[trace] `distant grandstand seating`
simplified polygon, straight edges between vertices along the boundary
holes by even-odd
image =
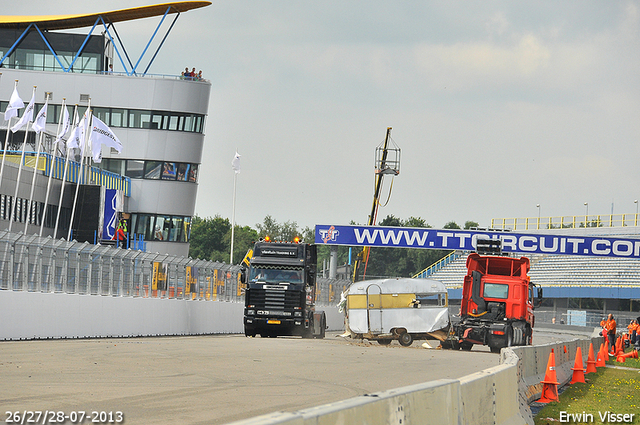
[[[529,273],[531,281],[544,287],[545,297],[554,298],[580,297],[607,298],[640,299],[640,260],[603,257],[564,256],[552,255],[526,255],[531,261],[531,269]],[[450,297],[455,299],[460,296],[460,290],[466,271],[466,253],[462,253],[457,259],[429,276],[429,278],[441,281],[450,291]]]

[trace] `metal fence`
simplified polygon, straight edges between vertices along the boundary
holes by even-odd
[[[50,237],[40,237],[0,231],[0,290],[61,293],[87,295],[204,300],[220,300],[234,302],[243,302],[243,293],[240,278],[241,266],[170,255],[123,249],[105,245],[54,240]],[[350,282],[336,279],[318,279],[316,301],[320,304],[335,304],[340,298],[340,293]]]

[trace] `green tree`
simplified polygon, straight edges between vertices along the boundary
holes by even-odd
[[[296,221],[287,221],[280,225],[274,218],[269,215],[267,215],[261,224],[256,224],[257,232],[258,230],[259,237],[270,236],[273,241],[292,241],[296,236],[301,237],[303,232],[299,229]],[[312,237],[309,242],[313,241]]]
[[[447,223],[446,223],[443,228],[446,229],[460,229],[460,227],[455,221],[451,221]]]
[[[451,251],[436,250],[416,248],[371,248],[369,255],[365,278],[388,277],[410,277],[447,255]],[[411,217],[404,221],[390,214],[378,224],[382,226],[411,227],[429,228],[431,227],[424,219],[417,217]],[[361,279],[364,272],[364,266],[359,271],[359,279]]]
[[[466,221],[464,225],[464,229],[468,229],[475,228],[479,227],[479,224],[477,222],[471,221]]]
[[[210,259],[214,251],[223,251],[225,248],[224,236],[230,231],[231,226],[229,220],[216,215],[214,218],[202,218],[195,216],[192,221],[191,229],[189,257],[194,258],[203,259],[207,260]]]
[[[234,242],[233,263],[236,264],[240,263],[248,251],[258,239],[258,235],[257,231],[248,226],[243,227],[236,225],[234,233]],[[231,234],[230,228],[224,237],[224,245],[223,249],[213,251],[210,258],[212,261],[229,262],[230,258]]]

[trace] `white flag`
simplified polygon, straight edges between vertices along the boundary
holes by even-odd
[[[64,136],[68,131],[70,126],[70,119],[67,107],[66,107],[63,102],[63,115],[61,129],[57,136],[56,140],[54,144],[57,146]]]
[[[120,141],[109,127],[95,116],[92,116],[92,126],[89,138],[92,147],[93,161],[100,164],[102,158],[101,153],[101,146],[104,145],[116,149],[119,154],[122,150],[122,145]]]
[[[83,145],[84,127],[84,115],[82,120],[79,121],[78,115],[76,110],[74,121],[76,125],[73,129],[67,141],[67,148],[70,149],[75,148],[79,148]]]
[[[24,103],[18,94],[17,87],[14,87],[14,90],[11,96],[9,104],[6,109],[4,114],[4,118],[7,122],[11,117],[16,117],[18,113],[18,109],[24,108]]]
[[[14,133],[21,129],[25,125],[29,122],[33,120],[33,114],[35,106],[35,89],[34,93],[29,103],[25,109],[23,114],[19,121],[12,127],[11,126],[11,131]]]
[[[46,122],[46,116],[48,105],[48,97],[43,107],[36,116],[36,117],[33,123],[32,128],[36,133],[39,133],[45,130]]]
[[[236,174],[240,173],[240,159],[241,155],[236,151],[235,155],[231,163],[232,167]]]

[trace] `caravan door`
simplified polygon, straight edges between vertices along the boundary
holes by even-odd
[[[382,307],[381,302],[382,300],[381,287],[375,284],[367,286],[367,313],[369,332],[373,334],[378,334],[383,332],[382,321]]]

